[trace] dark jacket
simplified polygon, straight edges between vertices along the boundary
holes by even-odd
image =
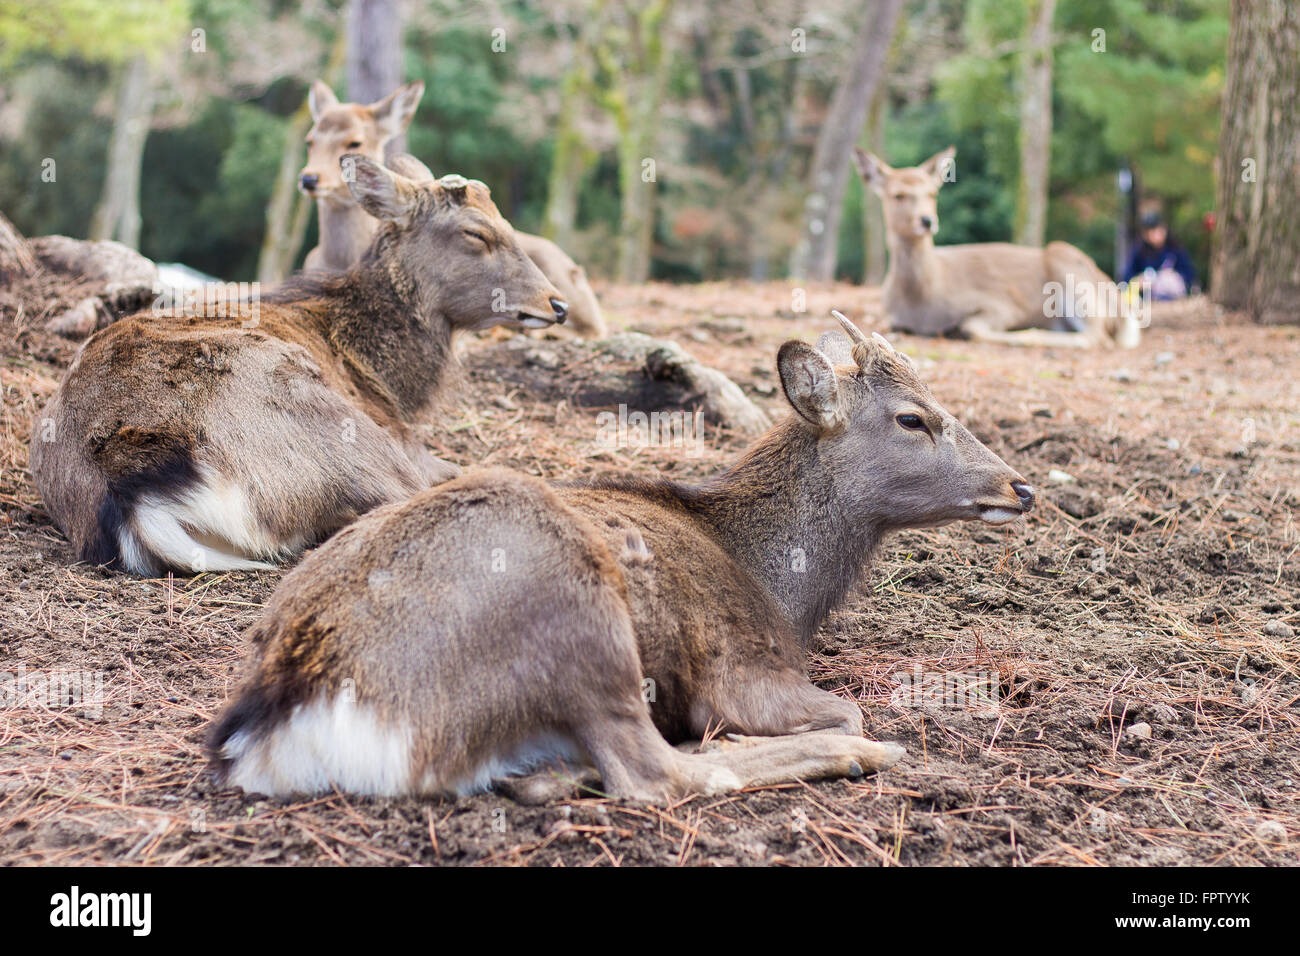
[[[1134,248],[1121,278],[1127,282],[1142,275],[1148,268],[1158,272],[1164,268],[1173,268],[1183,279],[1189,292],[1197,282],[1197,273],[1186,250],[1168,240],[1163,249],[1156,249],[1145,242],[1139,242]]]

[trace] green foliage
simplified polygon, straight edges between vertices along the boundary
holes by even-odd
[[[406,73],[410,80],[423,79],[427,89],[408,134],[408,149],[438,175],[455,172],[486,182],[502,212],[526,231],[540,229],[551,150],[551,139],[528,143],[498,114],[512,82],[510,57],[491,54],[489,34],[452,28],[439,33],[407,38]]]
[[[276,176],[286,120],[252,105],[215,101],[196,122],[179,129],[159,131],[150,137],[144,160],[142,198],[142,253],[159,261],[179,261],[226,279],[246,279],[255,274],[269,196]]]
[[[46,60],[16,76],[9,88],[17,99],[30,102],[24,134],[0,148],[0,207],[22,233],[32,236],[50,234],[85,236],[101,189],[110,125],[109,120],[94,115],[94,98],[85,96],[85,90],[101,88],[107,82],[107,69],[75,61],[59,64]],[[41,175],[51,161],[54,181],[45,181]]]
[[[60,58],[72,56],[91,61],[117,63],[143,52],[152,55],[161,54],[168,44],[180,43],[189,22],[188,0],[45,0],[39,3],[0,0],[0,67],[12,67],[18,58],[31,50]]]
[[[1214,207],[1213,165],[1219,122],[1218,107],[1226,48],[1229,0],[1058,0],[1055,22],[1054,115],[1048,237],[1078,244],[1109,271],[1113,263],[1114,219],[1120,212],[1114,180],[1119,168],[1131,163],[1144,197],[1161,199],[1173,224],[1205,275],[1209,246],[1198,227],[1201,215]],[[1013,197],[1018,177],[1016,59],[1024,12],[1023,3],[975,0],[968,5],[963,31],[969,50],[938,68],[937,95],[961,127],[979,137],[989,151],[988,173]],[[1104,40],[1105,52],[1093,48]]]

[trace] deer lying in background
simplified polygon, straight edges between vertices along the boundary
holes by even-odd
[[[344,275],[294,279],[261,305],[255,321],[171,313],[142,313],[122,319],[88,339],[33,429],[30,468],[51,516],[87,562],[112,563],[139,574],[269,567],[267,562],[289,557],[379,504],[395,501],[459,472],[456,467],[431,456],[409,428],[429,413],[449,364],[453,332],[504,324],[536,329],[564,319],[557,292],[520,249],[482,183],[451,176],[434,183],[413,183],[362,157],[347,157],[355,163],[354,195],[382,224],[360,262]]]
[[[621,476],[559,487],[500,469],[468,475],[366,515],[288,573],[250,634],[256,657],[251,674],[213,729],[209,742],[221,781],[277,796],[340,789],[374,795],[467,793],[556,759],[593,762],[611,796],[663,801],[679,795],[859,773],[892,765],[902,748],[864,740],[859,706],[808,683],[803,652],[813,634],[858,578],[886,533],[968,519],[1008,523],[1032,507],[1033,489],[937,403],[908,362],[879,336],[873,342],[839,314],[852,343],[829,333],[816,348],[788,341],[777,355],[780,378],[794,414],[764,435],[731,470],[700,486]],[[715,753],[686,754],[669,745],[720,730],[761,737]]]
[[[309,108],[315,123],[307,135],[308,159],[298,181],[302,191],[316,200],[319,222],[319,244],[305,257],[304,270],[345,270],[358,260],[376,226],[376,220],[355,202],[340,173],[340,157],[345,153],[356,153],[383,164],[387,143],[409,126],[424,90],[423,82],[409,83],[375,104],[340,103],[328,85],[317,79],[309,92]],[[517,243],[557,288],[569,311],[569,324],[576,333],[599,339],[608,333],[597,299],[584,271],[556,244],[542,237],[516,231]],[[388,160],[389,169],[419,182],[435,178],[425,165],[409,154],[397,154]]]
[[[933,236],[938,231],[937,194],[956,153],[951,146],[915,168],[894,169],[872,154],[855,147],[854,160],[863,179],[882,199],[890,258],[882,293],[892,329],[920,335],[959,335],[969,339],[1019,345],[1045,345],[1075,347],[1136,347],[1140,337],[1139,321],[1123,304],[1117,287],[1084,252],[1064,242],[1052,242],[1042,249],[1003,243],[966,244],[935,247]]]

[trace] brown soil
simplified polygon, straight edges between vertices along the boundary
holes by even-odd
[[[1004,529],[967,525],[904,534],[889,542],[857,594],[827,623],[809,669],[816,683],[861,703],[871,736],[903,742],[910,756],[892,771],[860,780],[788,786],[655,808],[591,800],[527,809],[494,794],[453,802],[328,798],[286,804],[214,789],[202,763],[201,733],[236,681],[242,633],[276,584],[277,572],[144,581],[74,563],[25,472],[31,418],[52,392],[75,346],[27,326],[42,309],[0,306],[0,361],[5,413],[0,428],[0,672],[93,671],[103,675],[102,714],[10,701],[0,715],[0,863],[354,864],[404,863],[650,864],[1294,864],[1300,861],[1300,541],[1298,330],[1256,327],[1201,304],[1160,316],[1136,352],[1081,354],[901,338],[899,345],[921,360],[937,398],[1040,488],[1042,506],[1025,522]],[[692,459],[664,449],[601,449],[593,410],[576,402],[584,376],[603,371],[589,349],[545,342],[539,365],[490,337],[465,343],[467,374],[431,447],[457,462],[503,465],[556,479],[618,467],[696,479],[737,456],[743,441],[709,428],[706,453]],[[766,410],[784,415],[774,368],[775,348],[788,336],[814,340],[834,305],[858,317],[869,294],[847,285],[809,290],[807,313],[792,316],[790,289],[779,284],[607,288],[604,298],[613,326],[676,338],[701,359],[729,373]],[[929,679],[980,673],[997,685],[998,706],[915,706],[896,691],[917,669]],[[554,388],[554,375],[572,376],[574,389]],[[1048,479],[1053,468],[1074,477],[1069,484]]]

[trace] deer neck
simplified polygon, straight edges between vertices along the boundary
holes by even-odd
[[[793,417],[771,429],[733,468],[703,486],[693,507],[721,540],[725,548],[783,608],[805,647],[831,610],[840,603],[865,570],[882,535],[883,521],[853,521],[843,514],[829,463],[819,457],[816,439]]]
[[[333,300],[328,319],[328,336],[336,352],[341,356],[356,387],[404,421],[412,421],[433,403],[452,362],[452,325],[436,304],[436,296],[429,290],[423,290],[404,272],[382,236],[348,273],[329,283]]]
[[[905,238],[890,234],[889,243],[890,255],[888,280],[893,294],[900,295],[910,301],[925,301],[932,298],[939,283],[939,265],[932,236],[928,235],[918,239]]]
[[[316,201],[319,221],[319,245],[323,255],[322,265],[329,270],[345,271],[359,261],[371,242],[377,227],[377,221],[349,196],[345,199],[323,198]]]

